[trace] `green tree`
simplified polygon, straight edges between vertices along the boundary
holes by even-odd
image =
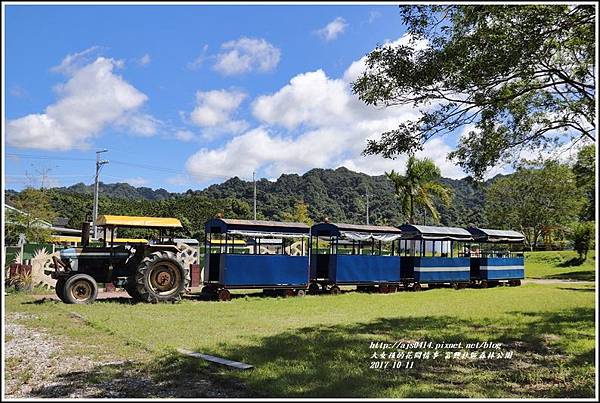
[[[497,179],[490,185],[486,192],[485,209],[489,225],[500,228],[520,230],[526,237],[526,241],[532,250],[536,248],[542,234],[556,228],[563,228],[576,220],[580,208],[583,201],[581,192],[577,188],[574,175],[569,166],[552,161],[541,163],[525,163],[517,168],[516,172],[508,176]]]
[[[13,207],[21,211],[14,211],[10,210],[6,218],[6,229],[7,241],[14,243],[18,240],[20,234],[24,234],[27,242],[43,242],[47,241],[51,233],[50,227],[56,215],[50,205],[50,199],[47,191],[42,189],[35,189],[30,187],[23,190],[13,201]]]
[[[584,192],[587,200],[582,210],[580,218],[583,221],[591,221],[595,220],[595,170],[596,164],[595,145],[591,144],[583,147],[579,150],[576,161],[573,167],[577,186]]]
[[[424,208],[432,217],[435,222],[439,222],[440,216],[434,202],[435,198],[439,199],[444,205],[449,206],[452,195],[450,189],[439,182],[441,175],[440,170],[430,158],[418,159],[411,155],[408,160],[405,176],[393,171],[384,173],[393,183],[396,195],[400,198],[404,215],[408,217],[409,223],[415,223],[415,213],[417,206]]]
[[[403,122],[396,129],[383,133],[380,139],[368,141],[364,154],[380,154],[389,159],[403,153],[412,154],[432,138],[452,132],[460,128],[469,129],[449,156],[477,179],[481,179],[488,168],[501,161],[515,163],[517,151],[524,149],[536,150],[555,146],[560,142],[584,139],[595,140],[595,6],[591,5],[467,5],[399,6],[409,40],[402,45],[381,45],[367,55],[365,72],[353,84],[353,91],[368,105],[411,105],[420,110],[419,118]]]
[[[579,256],[579,260],[582,262],[586,260],[589,249],[593,248],[593,244],[595,231],[595,226],[593,222],[580,222],[575,225],[570,236],[571,240],[573,241],[573,245],[574,249],[578,252]]]
[[[303,201],[297,201],[294,207],[293,212],[284,212],[281,216],[282,221],[295,222],[301,222],[306,224],[310,226],[315,222],[310,218],[308,209],[308,205]]]

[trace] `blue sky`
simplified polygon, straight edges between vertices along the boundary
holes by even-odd
[[[7,188],[19,189],[45,175],[48,184],[62,186],[80,182],[91,183],[94,172],[95,149],[110,149],[103,157],[111,161],[102,171],[103,182],[125,182],[173,191],[202,188],[235,175],[249,180],[254,169],[259,177],[275,179],[282,173],[303,173],[310,169],[342,167],[377,175],[393,168],[402,171],[405,159],[391,160],[359,155],[368,139],[416,114],[408,107],[381,109],[366,107],[350,92],[350,83],[362,69],[362,58],[379,43],[406,41],[397,6],[345,5],[194,5],[68,6],[8,5],[5,10],[5,171]],[[456,140],[453,136],[431,143],[423,153],[437,161],[446,177],[463,177],[462,172],[444,158]]]

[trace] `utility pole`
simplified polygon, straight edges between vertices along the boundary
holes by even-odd
[[[254,220],[258,219],[257,218],[257,207],[256,209],[257,203],[257,192],[255,175],[255,171],[253,171],[253,212]]]
[[[107,160],[100,160],[100,154],[109,151],[106,149],[96,151],[96,161],[95,184],[94,192],[93,215],[93,227],[92,225],[94,239],[97,239],[97,226],[98,204],[99,182],[99,174],[102,166],[110,162]]]
[[[369,193],[368,184],[366,187],[366,224],[369,225]]]

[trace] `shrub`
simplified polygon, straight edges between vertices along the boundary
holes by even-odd
[[[589,249],[593,248],[593,244],[595,236],[595,222],[582,222],[575,225],[571,234],[571,237],[573,244],[574,249],[578,252],[580,261],[586,261]]]

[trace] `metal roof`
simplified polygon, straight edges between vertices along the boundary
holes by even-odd
[[[405,224],[400,227],[402,231],[402,239],[443,240],[472,240],[472,236],[470,232],[465,229],[456,227],[432,226]]]
[[[311,226],[311,234],[318,236],[340,236],[340,232],[356,232],[382,234],[401,234],[401,230],[395,227],[389,226],[383,226],[363,225],[340,223],[319,223]]]
[[[181,228],[182,226],[181,222],[175,218],[151,217],[120,216],[115,215],[99,215],[97,222],[97,226],[109,226],[132,227],[162,228]]]
[[[503,230],[489,229],[474,227],[470,227],[466,229],[471,233],[473,237],[476,241],[489,242],[494,242],[501,243],[501,242],[512,243],[510,242],[519,243],[524,242],[525,236],[521,233],[516,231],[510,230]]]
[[[276,221],[254,220],[228,219],[216,218],[208,221],[205,225],[205,229],[206,233],[225,233],[233,230],[244,231],[250,231],[266,233],[275,233],[308,234],[310,230],[308,224],[297,222],[282,222]]]

